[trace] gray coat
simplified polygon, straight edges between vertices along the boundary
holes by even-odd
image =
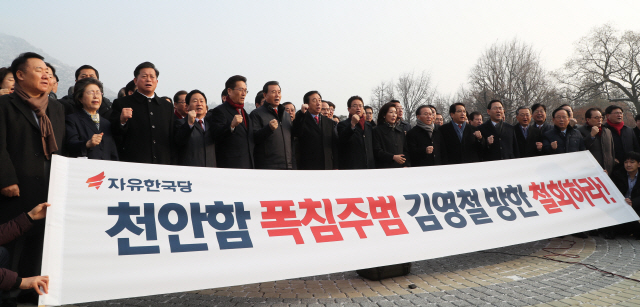
[[[594,138],[591,137],[591,126],[587,125],[583,125],[577,129],[583,137],[585,146],[592,154],[602,167],[610,174],[612,174],[614,163],[615,165],[614,150],[614,145],[610,129],[601,129],[601,133]]]
[[[285,112],[284,106],[279,105],[277,114],[269,104],[265,103],[260,107],[254,110],[250,115],[253,126],[253,133],[255,146],[254,151],[254,158],[256,169],[293,169],[292,134],[292,123],[289,114]],[[278,120],[278,127],[275,131],[270,129],[269,122],[274,119]]]

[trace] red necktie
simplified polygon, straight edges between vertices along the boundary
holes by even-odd
[[[315,116],[315,120],[318,125],[319,125],[319,115],[317,116]]]
[[[203,131],[204,131],[204,127],[203,122],[201,119],[198,119],[198,121]]]
[[[462,125],[460,124],[458,124],[459,128],[462,129]]]
[[[278,112],[277,108],[274,108],[275,113],[278,114]]]

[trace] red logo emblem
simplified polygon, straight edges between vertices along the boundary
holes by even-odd
[[[88,186],[89,188],[94,187],[97,189],[100,187],[105,177],[104,172],[101,173],[95,176],[89,178],[89,179],[85,182],[90,184]]]

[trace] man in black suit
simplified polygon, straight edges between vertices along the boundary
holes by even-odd
[[[410,130],[407,134],[407,143],[409,151],[411,166],[425,166],[438,165],[442,164],[442,137],[439,126],[434,125],[435,113],[432,112],[433,109],[427,105],[422,105],[416,111],[417,125]]]
[[[394,102],[397,113],[397,116],[396,125],[399,125],[401,129],[405,132],[405,134],[412,129],[411,125],[405,121],[402,119],[404,119],[403,114],[403,107],[399,100],[392,100],[389,102]]]
[[[99,73],[96,68],[90,65],[81,65],[75,72],[75,82],[85,78],[93,78],[99,80]],[[66,115],[72,114],[76,112],[78,108],[74,102],[72,93],[70,88],[70,93],[62,98],[58,100],[65,108]],[[99,111],[101,117],[110,118],[112,110],[112,103],[107,97],[103,97],[101,105]]]
[[[462,103],[453,103],[449,109],[451,121],[439,127],[442,135],[443,152],[442,157],[442,164],[455,164],[476,162],[480,162],[483,150],[483,145],[484,141],[481,133],[474,127],[466,123],[466,106]]]
[[[206,116],[208,108],[207,103],[207,99],[204,93],[198,90],[192,90],[184,98],[186,105],[187,117],[175,120],[175,131],[176,161],[177,165],[207,167],[216,167],[215,141],[213,136],[211,118]]]
[[[481,125],[480,125],[479,129],[486,140],[484,156],[484,160],[488,161],[508,159],[518,158],[520,157],[517,140],[515,134],[515,130],[513,126],[503,121],[504,117],[504,108],[502,102],[496,98],[490,101],[487,107],[487,112],[491,118]]]
[[[542,135],[553,128],[553,125],[546,122],[547,114],[546,106],[537,102],[536,104],[532,105],[531,109],[533,112],[532,116],[534,121],[531,123],[531,127],[534,128],[539,129]]]
[[[133,94],[116,100],[113,105],[113,111],[110,120],[114,136],[118,136],[116,141],[122,150],[120,157],[121,161],[158,164],[172,164],[173,146],[174,110],[173,105],[154,93],[157,86],[159,73],[154,64],[147,61],[138,65],[134,71],[134,79],[137,89]]]
[[[262,93],[264,101],[262,105],[254,110],[250,115],[253,127],[253,132],[255,145],[254,154],[255,164],[257,169],[279,169],[283,170],[292,169],[294,164],[292,141],[292,124],[290,115],[285,110],[285,106],[280,104],[282,96],[281,91],[281,87],[277,81],[268,81],[263,87]]]
[[[247,113],[244,108],[245,99],[248,92],[246,83],[247,79],[244,76],[236,75],[229,78],[225,83],[227,94],[225,102],[213,109],[210,114],[213,120],[213,130],[216,142],[216,148],[217,166],[223,168],[234,168],[251,169],[255,168],[253,155],[254,149],[254,140],[252,123]]]
[[[50,80],[48,74],[48,70],[43,57],[35,53],[28,52],[20,55],[12,62],[11,69],[16,81],[14,92],[0,97],[0,223],[6,222],[23,212],[28,212],[38,204],[47,201],[52,154],[65,154],[64,142],[65,136],[65,109],[57,100],[49,98]],[[21,276],[33,276],[40,275],[40,268],[44,235],[44,221],[36,221],[31,231],[22,239],[23,247],[18,271]],[[7,247],[16,258],[19,249],[12,245]]]
[[[516,118],[519,124],[514,127],[519,150],[521,157],[530,157],[537,156],[542,154],[542,136],[539,129],[533,128],[530,127],[531,121],[531,111],[528,107],[520,106],[516,111]]]
[[[294,135],[297,139],[296,155],[298,164],[298,169],[303,170],[324,170],[337,169],[338,165],[337,148],[338,138],[335,132],[333,120],[323,116],[321,116],[322,98],[318,91],[310,91],[305,94],[303,98],[303,106],[296,114],[293,124],[293,129]]]
[[[363,99],[359,96],[351,96],[347,102],[349,117],[337,125],[339,144],[339,149],[340,169],[371,169],[375,168],[375,161],[372,142],[373,142],[372,133],[373,128],[370,123],[366,121],[365,109]]]

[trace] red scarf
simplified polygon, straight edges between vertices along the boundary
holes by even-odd
[[[365,121],[365,117],[363,116],[364,117],[360,117],[359,124],[360,125],[362,130],[364,131],[365,129],[364,130]],[[353,118],[352,117],[351,113],[349,116],[349,119]]]
[[[607,119],[607,123],[610,127],[614,128],[618,135],[621,135],[621,130],[624,126],[624,121],[619,122],[621,123],[615,124],[613,123]]]
[[[246,113],[243,107],[244,105],[245,104],[240,104],[233,102],[231,98],[228,96],[227,95],[226,102],[240,114],[241,114],[243,119],[243,123],[245,127],[249,127],[247,125],[246,117]]]

